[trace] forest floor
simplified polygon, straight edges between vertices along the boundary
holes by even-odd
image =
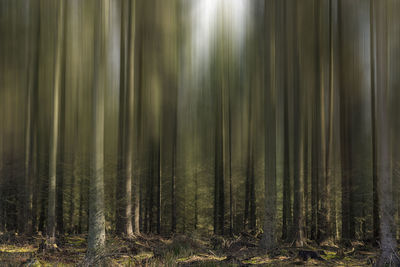
[[[367,266],[373,264],[377,255],[377,250],[360,242],[353,242],[349,248],[342,248],[333,244],[324,246],[309,246],[301,248],[296,248],[289,245],[281,247],[268,254],[258,247],[258,239],[248,234],[242,234],[234,238],[208,237],[194,234],[190,236],[176,235],[171,238],[165,238],[153,235],[144,235],[129,239],[123,239],[110,236],[107,241],[107,251],[104,256],[109,266],[245,266],[291,266],[295,265],[316,266]],[[86,236],[82,235],[66,236],[59,238],[57,247],[51,252],[47,250],[42,251],[43,238],[39,236],[29,238],[11,234],[2,234],[0,238],[0,266],[77,266],[82,265],[86,250]]]

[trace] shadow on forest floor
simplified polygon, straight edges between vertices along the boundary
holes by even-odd
[[[318,266],[365,266],[372,265],[377,255],[377,250],[360,242],[353,242],[351,248],[341,248],[335,245],[314,247],[296,248],[283,245],[274,251],[267,254],[258,247],[258,239],[248,234],[242,234],[233,238],[225,238],[217,236],[207,237],[194,234],[190,236],[176,235],[171,238],[165,238],[153,235],[144,235],[129,239],[123,239],[115,237],[109,237],[107,243],[107,250],[104,256],[107,260],[109,266],[213,266],[291,266],[295,265]],[[64,236],[58,240],[57,248],[53,252],[40,251],[40,245],[44,240],[39,236],[29,238],[11,234],[0,235],[0,266],[77,266],[84,258],[86,250],[86,235]]]

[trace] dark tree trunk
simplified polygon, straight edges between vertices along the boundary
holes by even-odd
[[[302,162],[302,153],[303,140],[307,137],[302,135],[303,132],[300,126],[302,120],[300,86],[300,80],[299,73],[300,69],[298,41],[299,42],[297,24],[298,26],[298,15],[297,6],[294,6],[293,19],[294,40],[293,55],[294,57],[293,72],[293,122],[294,141],[293,142],[293,182],[294,191],[293,214],[293,235],[292,237],[295,242],[296,246],[300,247],[303,246],[304,240],[304,235],[303,198],[303,176],[301,172]]]
[[[264,107],[265,111],[265,163],[265,207],[264,232],[261,242],[261,247],[271,251],[276,245],[276,238],[275,234],[276,226],[276,122],[276,42],[276,0],[269,0],[264,3],[270,8],[264,10],[267,12],[265,19],[267,20],[266,24],[270,23],[268,36],[265,40],[268,44],[269,71],[267,75],[269,82],[269,87],[266,86],[266,91],[269,101]]]
[[[289,233],[292,219],[291,202],[290,169],[289,129],[289,85],[287,79],[287,71],[289,67],[289,58],[287,50],[288,34],[287,11],[287,1],[285,0],[283,2],[283,13],[282,17],[283,23],[282,25],[284,32],[282,33],[283,37],[283,42],[282,46],[283,52],[283,69],[284,73],[283,80],[283,122],[284,126],[283,147],[283,169],[283,204],[282,227],[282,239],[286,241],[289,237]]]
[[[380,219],[380,238],[381,254],[378,263],[379,267],[389,265],[398,266],[400,262],[397,250],[397,244],[395,232],[395,221],[394,216],[395,210],[393,198],[393,193],[391,171],[391,156],[390,137],[391,129],[389,91],[389,65],[388,63],[390,54],[389,45],[389,31],[388,27],[391,16],[391,7],[388,1],[379,1],[373,0],[372,6],[373,22],[376,27],[376,50],[376,68],[374,68],[376,77],[376,103],[377,151],[377,162],[379,209]]]
[[[372,166],[373,188],[373,239],[376,244],[379,240],[379,227],[380,223],[379,212],[378,181],[377,166],[377,158],[376,121],[376,76],[375,78],[376,72],[375,66],[376,56],[376,43],[374,11],[374,4],[373,0],[370,0],[370,46],[371,56],[370,54],[371,62],[371,116],[372,148]]]

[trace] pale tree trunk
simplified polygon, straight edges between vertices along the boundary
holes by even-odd
[[[106,44],[108,29],[109,0],[102,0],[97,3],[95,11],[94,53],[94,68],[92,94],[93,103],[92,104],[92,137],[91,160],[90,188],[89,191],[89,220],[88,241],[87,258],[92,266],[101,265],[101,261],[99,258],[104,251],[105,247],[105,226],[104,203],[104,111],[105,107],[104,102],[104,98],[106,79]]]
[[[55,243],[56,221],[56,187],[57,179],[56,175],[58,139],[59,131],[60,96],[61,88],[62,64],[62,51],[64,25],[64,0],[60,0],[59,5],[57,37],[55,63],[54,83],[53,98],[53,109],[52,130],[50,136],[49,178],[48,206],[47,223],[47,236],[50,243]]]
[[[119,232],[129,236],[133,236],[132,217],[132,189],[133,167],[133,158],[134,118],[134,41],[135,30],[134,15],[135,2],[129,1],[127,6],[128,12],[127,54],[128,63],[124,66],[126,66],[127,81],[125,90],[121,90],[121,93],[125,92],[126,99],[125,108],[122,112],[126,112],[125,115],[121,114],[119,115],[124,117],[124,126],[122,130],[127,131],[120,137],[124,138],[122,153],[123,157],[122,162],[124,162],[123,167],[121,174],[123,176],[118,178],[122,180],[121,187],[122,192],[119,197],[121,198],[118,202],[121,207],[117,207],[117,210],[122,210],[118,217],[119,222],[121,225]],[[121,42],[124,42],[123,38],[121,38]],[[121,84],[126,82],[121,80]],[[125,60],[122,57],[121,60]],[[123,73],[125,70],[121,70]]]

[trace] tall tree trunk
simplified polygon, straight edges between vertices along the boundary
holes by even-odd
[[[255,136],[254,134],[253,123],[254,117],[253,119],[252,105],[253,97],[252,90],[249,90],[249,94],[248,107],[249,108],[248,115],[249,116],[248,123],[248,130],[247,160],[246,183],[246,187],[245,210],[245,221],[244,221],[246,229],[253,231],[255,230],[255,202],[254,165],[254,149],[253,144]]]
[[[61,103],[60,110],[59,133],[59,151],[58,149],[59,158],[57,166],[58,170],[57,171],[56,198],[56,227],[57,233],[62,234],[64,233],[64,194],[64,184],[66,164],[65,163],[65,129],[66,117],[65,94],[65,75],[62,75],[61,90],[61,94],[60,99]],[[65,69],[65,49],[63,49],[62,58],[61,63],[62,61],[63,67],[61,68]],[[65,45],[65,39],[64,42]]]
[[[128,67],[126,58],[127,50],[127,30],[129,22],[127,22],[129,15],[128,1],[121,0],[121,23],[120,58],[120,76],[119,107],[119,116],[118,139],[118,162],[117,177],[116,200],[116,233],[120,235],[126,234],[126,226],[127,218],[125,217],[126,205],[126,169],[126,160],[125,155],[126,143],[125,145],[126,137],[126,133],[125,126],[126,121],[127,83],[126,79]]]
[[[176,179],[177,157],[177,141],[178,119],[178,92],[176,87],[174,91],[173,101],[173,105],[172,132],[173,130],[172,137],[172,163],[171,186],[171,232],[174,233],[176,232],[177,217],[176,184]]]
[[[30,56],[30,60],[29,64],[30,68],[29,72],[27,105],[25,147],[25,190],[26,194],[25,215],[26,220],[24,232],[28,235],[32,235],[34,226],[33,223],[34,219],[33,218],[34,195],[36,195],[34,188],[36,176],[37,175],[36,170],[36,142],[37,120],[37,112],[36,114],[37,106],[38,76],[39,62],[40,40],[40,8],[39,3],[33,6],[32,16],[35,20],[32,25],[34,35],[32,39],[34,43]]]
[[[377,164],[379,205],[380,223],[380,239],[381,253],[378,264],[382,266],[387,264],[396,266],[400,264],[397,252],[397,243],[395,235],[395,228],[393,194],[391,171],[390,125],[389,90],[389,31],[388,29],[391,15],[390,8],[388,1],[379,1],[373,0],[372,7],[372,14],[373,22],[376,26],[376,66],[374,75],[376,78],[376,105],[377,111],[376,115],[377,139]]]
[[[223,142],[224,141],[223,134],[223,112],[224,108],[223,97],[223,91],[220,87],[217,91],[215,106],[216,113],[215,126],[215,144],[214,142],[215,150],[215,154],[214,159],[215,163],[214,168],[214,233],[222,235],[224,234],[224,198],[224,170],[223,153],[224,149]]]
[[[117,233],[129,236],[133,236],[132,215],[132,192],[133,162],[134,114],[134,66],[135,22],[135,1],[130,1],[126,3],[122,1],[121,32],[121,68],[120,113],[120,131],[123,131],[119,135],[120,140],[119,145],[120,152],[123,156],[119,160],[120,170],[119,183],[120,191],[118,195],[117,220]],[[127,9],[127,26],[126,28],[125,21],[124,9]],[[123,57],[126,52],[127,60]],[[127,33],[124,32],[127,27]],[[124,63],[125,59],[128,62]]]
[[[312,127],[319,128],[316,131],[318,148],[315,152],[318,160],[313,170],[317,176],[315,181],[316,190],[315,194],[316,198],[315,207],[313,207],[316,211],[317,228],[316,237],[317,241],[323,241],[326,237],[327,220],[326,219],[326,205],[327,201],[326,182],[326,138],[325,107],[325,85],[324,76],[325,72],[324,65],[325,55],[324,53],[323,22],[321,14],[323,10],[324,4],[318,0],[315,1],[316,23],[316,67],[316,74],[315,103],[317,103],[315,110],[315,125]]]
[[[198,170],[199,172],[198,167],[196,164],[195,177],[195,193],[194,202],[195,200],[194,207],[194,228],[196,231],[198,224]]]
[[[378,184],[377,163],[377,144],[376,111],[376,69],[375,65],[376,57],[376,39],[375,30],[374,7],[374,1],[370,0],[370,48],[371,72],[370,77],[371,75],[371,121],[372,143],[372,166],[373,188],[373,236],[374,242],[379,242],[379,229],[380,225],[379,210]]]
[[[161,123],[160,121],[159,125],[160,128],[158,133],[159,137],[157,151],[156,155],[157,159],[156,161],[157,165],[157,172],[156,177],[157,175],[157,194],[156,198],[157,204],[157,234],[161,234],[161,203],[162,183],[161,185],[162,179],[162,169],[161,148],[162,144],[161,139],[162,141],[161,128]]]
[[[340,100],[340,142],[342,178],[341,180],[342,194],[341,204],[342,208],[342,239],[345,240],[352,238],[352,224],[351,219],[352,215],[351,206],[351,163],[351,154],[350,121],[349,107],[350,103],[350,94],[346,87],[345,70],[344,66],[345,62],[344,53],[345,44],[344,46],[343,21],[343,0],[338,0],[338,19],[340,54],[339,58],[341,66],[340,71],[340,84],[339,88]]]
[[[293,93],[294,91],[293,100],[293,130],[294,134],[293,149],[293,182],[294,191],[293,214],[293,239],[295,244],[299,247],[303,246],[304,240],[303,195],[303,176],[301,172],[302,167],[303,139],[306,138],[303,134],[304,132],[301,127],[302,117],[300,90],[300,78],[299,73],[300,69],[299,48],[299,38],[298,34],[299,30],[295,25],[299,25],[298,18],[298,11],[296,3],[293,12],[294,45],[293,50],[294,63],[293,78]]]
[[[283,52],[283,69],[284,73],[283,82],[283,122],[284,126],[283,147],[283,152],[284,156],[283,163],[283,204],[282,227],[282,239],[285,240],[289,237],[289,228],[291,224],[291,201],[290,192],[291,188],[290,183],[290,163],[289,124],[289,85],[287,79],[287,71],[289,67],[289,57],[287,51],[288,32],[287,19],[287,0],[283,0],[283,14],[282,18],[283,22],[282,24],[283,30],[283,42],[282,46]]]
[[[332,187],[334,183],[332,172],[332,168],[334,165],[332,164],[333,146],[333,131],[334,109],[334,59],[333,46],[334,42],[333,31],[333,1],[329,0],[329,105],[328,110],[329,114],[328,123],[328,127],[327,131],[328,135],[326,155],[326,174],[325,172],[326,180],[326,197],[327,201],[326,205],[327,221],[327,226],[326,233],[327,237],[333,236],[333,228],[332,226],[334,222],[332,219],[333,214],[332,209],[334,207],[335,199],[335,194],[332,194]],[[333,197],[333,200],[330,199]]]
[[[54,80],[53,101],[53,108],[52,129],[50,137],[49,178],[48,208],[47,221],[47,235],[49,243],[54,243],[56,236],[56,202],[57,166],[57,157],[58,141],[59,129],[60,97],[62,77],[62,49],[64,25],[64,1],[62,0],[59,3],[58,22],[56,47]]]
[[[232,122],[231,117],[231,107],[230,92],[228,88],[228,134],[229,132],[228,141],[228,161],[229,167],[228,165],[229,177],[229,235],[233,237],[233,207],[232,176],[232,133],[231,126]],[[196,174],[196,184],[197,182],[197,172]],[[197,190],[196,193],[197,195]]]
[[[269,73],[268,71],[269,85],[267,91],[269,101],[268,105],[265,105],[265,117],[266,121],[265,126],[265,172],[265,207],[264,232],[261,242],[262,247],[268,250],[272,250],[276,245],[276,238],[275,234],[276,228],[276,92],[276,28],[275,30],[276,22],[276,0],[268,0],[266,3],[266,7],[265,11],[269,13],[265,16],[269,23],[269,48],[268,54],[269,62]]]
[[[97,5],[95,12],[94,55],[94,63],[92,95],[93,102],[92,105],[92,130],[91,167],[89,194],[89,210],[88,241],[87,258],[92,266],[101,265],[101,261],[98,257],[104,252],[105,244],[105,226],[104,203],[104,117],[105,101],[104,97],[106,80],[106,45],[108,25],[109,0],[101,0]]]

